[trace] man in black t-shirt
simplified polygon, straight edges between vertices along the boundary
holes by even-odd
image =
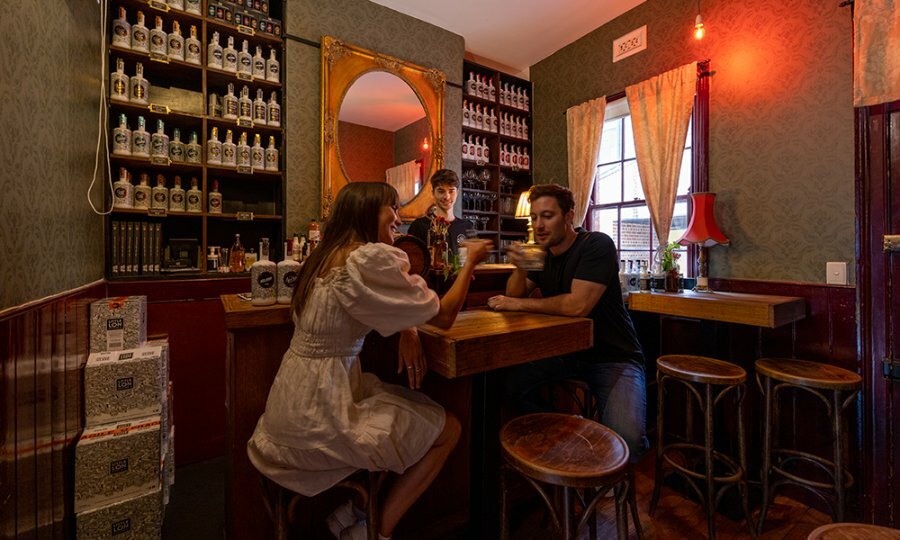
[[[459,244],[466,239],[466,230],[473,228],[470,221],[454,217],[454,206],[457,199],[460,182],[456,173],[448,169],[440,169],[431,177],[430,181],[435,202],[434,211],[425,216],[418,218],[411,223],[407,233],[413,235],[429,245],[430,241],[429,234],[433,220],[437,217],[443,217],[449,224],[447,238],[448,248],[452,254],[458,254]]]
[[[570,316],[590,317],[593,321],[593,346],[585,351],[511,367],[507,377],[508,394],[522,413],[552,411],[552,406],[542,399],[537,389],[547,383],[572,378],[587,381],[598,400],[602,422],[624,438],[635,462],[647,447],[645,432],[646,410],[646,391],[643,354],[631,319],[624,305],[618,275],[618,258],[615,245],[608,235],[598,232],[589,232],[574,228],[574,199],[569,189],[556,185],[537,185],[530,191],[531,215],[536,240],[547,252],[544,270],[529,273],[516,267],[507,283],[505,296],[496,296],[488,299],[488,307],[500,311],[524,311]],[[523,260],[521,248],[515,244],[507,251],[511,263],[516,264]],[[535,288],[540,288],[541,298],[529,298]]]

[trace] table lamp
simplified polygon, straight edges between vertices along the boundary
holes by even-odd
[[[688,228],[677,242],[682,245],[692,244],[699,247],[698,267],[698,275],[694,292],[711,292],[708,283],[707,271],[706,248],[719,244],[729,245],[730,241],[721,231],[716,223],[714,209],[716,193],[708,192],[691,193],[693,208]]]
[[[533,226],[531,218],[531,210],[529,198],[530,190],[522,193],[519,198],[514,217],[519,219],[528,218],[528,241],[521,246],[525,259],[524,264],[520,265],[521,269],[538,271],[543,269],[545,253],[542,247],[534,241],[534,235]]]

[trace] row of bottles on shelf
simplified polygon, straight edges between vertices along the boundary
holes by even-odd
[[[116,71],[110,74],[110,101],[127,102],[142,105],[149,105],[149,97],[150,83],[143,75],[143,64],[139,62],[136,63],[135,70],[135,75],[129,77],[124,72],[124,62],[120,57],[116,62]]]
[[[276,58],[276,52],[274,48],[270,49],[269,58],[265,59],[262,54],[262,48],[257,45],[255,49],[255,55],[251,56],[249,49],[249,42],[243,39],[241,51],[237,51],[234,47],[234,37],[228,36],[227,47],[223,48],[219,42],[219,33],[214,31],[207,49],[207,65],[210,67],[245,76],[254,79],[260,79],[276,83],[280,81],[280,64]]]
[[[496,101],[496,88],[493,79],[490,77],[470,71],[468,79],[465,86],[465,94],[492,101]]]
[[[202,213],[202,192],[198,187],[198,180],[195,176],[191,178],[191,187],[186,192],[182,187],[182,180],[180,176],[174,176],[174,184],[172,188],[168,188],[165,176],[161,174],[156,175],[157,185],[151,188],[149,184],[149,174],[144,172],[139,175],[139,183],[134,186],[131,180],[131,175],[127,169],[123,167],[119,169],[119,178],[113,185],[113,207],[119,209],[160,210],[172,212]],[[211,192],[210,199],[211,204],[213,196]],[[209,210],[212,214],[212,203]]]
[[[498,96],[497,87],[493,78],[470,71],[465,86],[465,94],[487,100],[492,101],[498,101]],[[519,109],[526,111],[530,111],[530,99],[527,90],[520,86],[504,82],[500,87],[499,94],[499,102],[503,105]]]
[[[497,117],[493,108],[479,104],[474,104],[464,100],[463,103],[463,126],[487,131],[498,132],[499,128],[499,122]]]
[[[529,128],[525,118],[503,112],[501,115],[499,126],[499,130],[501,135],[527,140],[529,137]]]
[[[468,160],[475,161],[479,163],[490,163],[490,149],[487,143],[487,139],[479,136],[466,135],[463,139],[462,146],[462,160]]]
[[[522,110],[526,112],[530,110],[530,99],[527,90],[521,87],[507,83],[503,83],[499,93],[499,100],[501,104],[507,106]]]
[[[619,273],[619,280],[623,295],[633,291],[639,291],[643,290],[650,291],[650,284],[651,276],[649,270],[649,262],[646,260],[624,260],[620,260]]]
[[[528,148],[520,145],[511,145],[504,143],[500,145],[500,158],[499,165],[526,170],[530,169],[530,159]],[[490,149],[486,140],[478,136],[467,135],[463,138],[462,149],[462,159],[467,160],[474,161],[478,163],[490,163]]]
[[[213,127],[207,145],[207,163],[213,165],[231,166],[240,168],[245,167],[256,170],[279,171],[279,152],[275,145],[275,136],[269,136],[268,148],[261,147],[261,134],[255,134],[253,147],[249,146],[246,132],[242,132],[237,145],[233,141],[233,130],[227,129],[224,142],[218,141],[218,127]]]
[[[209,18],[215,18],[230,24],[249,27],[255,31],[264,32],[279,37],[282,33],[282,20],[269,17],[269,5],[268,0],[237,0],[236,2],[207,0],[207,14]]]
[[[499,164],[502,166],[511,167],[515,169],[530,170],[530,158],[527,146],[511,145],[504,143],[500,149],[500,160]]]
[[[234,84],[228,84],[227,93],[220,98],[216,93],[210,93],[208,97],[208,116],[213,117],[220,117],[227,120],[236,120],[240,123],[248,122],[250,127],[261,125],[275,127],[280,127],[281,107],[278,103],[276,91],[272,91],[269,101],[264,101],[263,89],[257,89],[255,100],[250,100],[249,87],[243,86],[240,97],[234,95]]]
[[[152,134],[146,131],[144,117],[139,115],[137,128],[133,131],[129,129],[126,114],[119,114],[119,124],[113,131],[113,141],[112,154],[117,155],[166,159],[176,163],[187,163],[199,165],[201,163],[202,147],[198,142],[197,133],[192,130],[188,144],[181,141],[180,129],[174,128],[172,141],[165,132],[164,123],[161,119],[157,121],[157,131]]]
[[[137,11],[137,21],[132,25],[128,22],[126,10],[120,6],[118,10],[118,18],[113,21],[111,43],[115,46],[149,54],[154,58],[183,61],[197,65],[201,65],[201,43],[198,38],[197,27],[191,24],[188,38],[183,38],[179,21],[173,21],[171,32],[166,33],[163,26],[163,18],[155,15],[154,28],[148,29],[145,25],[145,19],[143,11]]]

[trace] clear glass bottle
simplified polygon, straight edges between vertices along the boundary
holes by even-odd
[[[189,37],[184,40],[184,60],[189,63],[197,65],[201,65],[201,51],[202,53],[201,43],[197,37],[197,27],[194,25],[190,25]]]
[[[219,41],[219,33],[214,31],[208,45],[207,52],[207,66],[219,69],[223,69],[223,61],[224,53]]]
[[[145,120],[143,116],[138,116],[137,128],[132,133],[132,155],[140,157],[149,157],[150,153],[150,134],[146,131],[145,124]]]
[[[186,211],[194,213],[202,213],[202,191],[198,189],[198,179],[195,177],[191,177],[191,188],[187,191],[186,198]]]
[[[253,102],[252,110],[253,108],[252,120],[255,125],[267,125],[267,107],[263,97],[263,89],[257,89],[256,98]]]
[[[177,20],[172,22],[172,31],[168,35],[168,58],[171,60],[176,60],[185,61],[185,40],[181,33],[180,24]]]
[[[151,147],[150,154],[151,158],[169,158],[169,138],[164,131],[164,123],[162,119],[157,119],[157,131],[151,135]]]
[[[270,136],[268,146],[265,151],[265,170],[270,171],[279,171],[279,154],[278,150],[275,146],[275,140],[274,136]]]
[[[272,305],[276,303],[277,297],[277,266],[273,261],[269,260],[269,238],[261,238],[259,259],[250,266],[251,278],[251,292],[252,296],[251,305]]]
[[[280,82],[280,65],[276,57],[276,52],[274,48],[270,50],[270,56],[266,63],[266,80],[273,82]]]
[[[143,77],[143,64],[137,61],[135,68],[135,75],[130,78],[129,87],[129,101],[138,104],[149,104],[149,91],[150,85],[148,80]]]
[[[237,57],[237,71],[252,76],[253,64],[252,56],[249,51],[249,44],[247,40],[242,40],[242,48]]]
[[[169,191],[169,211],[176,212],[186,212],[186,203],[185,192],[181,184],[181,176],[175,176],[174,181],[174,186]]]
[[[222,214],[222,194],[218,190],[218,180],[213,180],[213,189],[209,192],[208,201],[208,214]],[[243,260],[243,253],[240,259]]]
[[[309,249],[312,250],[316,248],[321,240],[320,231],[319,225],[316,219],[311,219],[309,223],[308,228]]]
[[[261,137],[258,133],[254,135],[254,144],[251,149],[251,168],[258,170],[264,170],[265,166],[265,150],[261,145]]]
[[[240,239],[240,234],[235,234],[235,241],[230,250],[229,255],[229,268],[231,272],[242,272],[245,270],[244,265],[244,248]]]
[[[207,142],[207,163],[210,164],[217,165],[222,163],[222,144],[218,139],[218,127],[212,127],[210,137]]]
[[[255,50],[255,54],[252,60],[252,78],[265,79],[266,75],[266,61],[262,54],[262,49],[260,46],[256,46]]]
[[[112,153],[115,155],[132,155],[132,133],[130,129],[128,129],[126,115],[123,113],[119,115],[119,124],[113,131],[113,148]]]
[[[238,120],[243,121],[252,122],[253,101],[249,98],[249,89],[246,85],[242,87],[240,97],[238,101]]]
[[[227,94],[222,99],[222,118],[225,119],[234,120],[238,119],[239,105],[239,100],[234,94],[234,85],[230,82],[227,87]]]
[[[192,131],[190,137],[190,142],[186,145],[185,156],[186,163],[201,164],[202,147],[198,142],[198,136],[196,131]]]
[[[247,133],[243,131],[237,144],[236,165],[239,167],[251,167],[251,151],[247,139]]]
[[[280,304],[290,304],[292,300],[293,294],[300,268],[300,263],[294,259],[288,248],[288,243],[284,242],[284,259],[277,264],[277,296],[276,301]]]
[[[127,171],[123,166],[119,170],[119,180],[114,183],[113,191],[114,195],[114,200],[113,204],[114,208],[134,208],[134,187],[129,180]]]
[[[131,49],[136,51],[145,52],[149,52],[149,31],[145,24],[145,17],[142,11],[138,10],[136,23],[131,28]]]
[[[166,187],[166,183],[165,176],[159,173],[156,178],[157,184],[152,189],[151,209],[168,210],[168,190]]]
[[[173,137],[169,144],[169,157],[171,161],[180,163],[185,161],[185,145],[180,138],[180,129],[176,127],[173,131]]]
[[[112,45],[129,49],[131,48],[131,26],[126,17],[126,11],[124,7],[118,7],[118,18],[113,21],[111,41]]]
[[[230,129],[226,131],[225,141],[222,144],[222,166],[236,166],[237,154],[236,155],[237,149],[233,141],[233,133]]]
[[[146,173],[141,173],[139,177],[139,184],[134,187],[134,209],[143,209],[145,210],[150,208],[151,194],[151,188],[149,185],[149,175]]]
[[[227,40],[227,45],[223,51],[223,62],[222,69],[229,72],[236,73],[237,71],[237,52],[234,48],[234,37],[229,36]]]
[[[280,127],[281,108],[277,100],[277,91],[272,91],[267,107],[267,112],[268,118],[267,125],[276,127]]]
[[[158,55],[163,57],[167,57],[167,35],[164,31],[162,17],[158,16],[155,16],[155,27],[149,31],[150,40],[150,53],[154,55]]]

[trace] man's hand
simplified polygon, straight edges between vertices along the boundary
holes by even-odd
[[[515,265],[517,270],[520,270],[521,265],[525,262],[524,253],[522,249],[522,244],[519,242],[513,242],[506,248],[506,252],[508,259],[509,263]]]
[[[406,371],[411,389],[419,389],[423,379],[427,370],[427,364],[425,360],[424,353],[416,328],[410,328],[400,332],[399,349],[398,374]]]
[[[498,295],[489,298],[487,304],[492,310],[499,311],[522,311],[522,303],[520,298],[509,297],[509,296]]]

